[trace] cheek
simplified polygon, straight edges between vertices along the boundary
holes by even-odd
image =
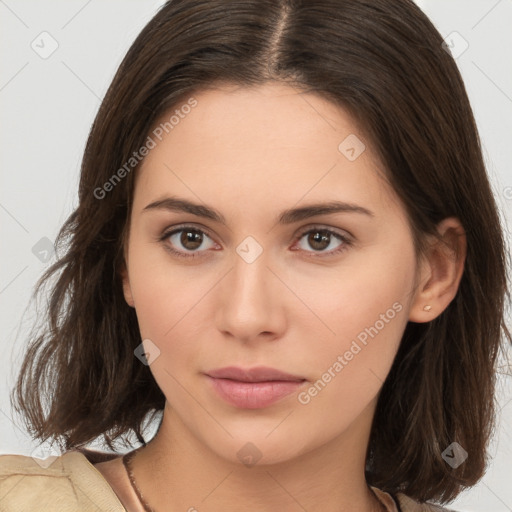
[[[322,335],[327,343],[321,344],[321,351],[330,352],[332,348],[339,350],[350,346],[350,342],[361,333],[360,339],[364,342],[364,333],[376,324],[381,339],[380,333],[390,333],[391,339],[398,338],[406,323],[406,312],[412,299],[411,286],[415,272],[415,256],[413,247],[405,239],[403,243],[390,245],[380,244],[351,254],[337,266],[327,267],[304,271],[300,268],[288,271],[286,277],[287,283],[294,283],[293,290],[309,307],[317,315],[304,316],[304,320],[311,319],[309,330],[315,325],[322,328]]]
[[[186,314],[207,290],[208,276],[207,272],[197,272],[197,268],[182,266],[172,263],[171,257],[159,243],[146,240],[143,235],[133,236],[133,243],[130,247],[129,258],[129,265],[130,287],[135,303],[135,307],[142,336],[147,338],[162,339],[173,332],[174,326],[182,319],[186,321]]]
[[[211,272],[195,267],[180,266],[172,262],[165,250],[148,243],[133,244],[130,250],[130,285],[134,300],[141,338],[151,340],[159,350],[158,358],[151,364],[151,370],[159,386],[170,396],[179,396],[179,386],[171,376],[175,376],[181,380],[181,376],[188,370],[198,370],[198,361],[204,361],[206,357],[201,354],[207,348],[200,345],[199,340],[204,339],[204,327],[206,320],[204,305],[208,302],[208,295],[213,285],[219,278]]]
[[[338,335],[324,338],[323,342],[312,348],[310,343],[308,348],[308,367],[312,369],[310,373],[315,374],[306,388],[297,396],[298,410],[295,418],[298,422],[303,421],[309,430],[320,433],[321,440],[326,441],[348,428],[354,420],[376,403],[377,397],[388,374],[398,349],[403,332],[407,323],[406,308],[398,301],[392,302],[393,296],[382,293],[382,306],[375,300],[370,307],[366,307],[364,297],[359,296],[353,300],[362,307],[357,315],[349,315],[346,311],[340,310],[337,323],[333,324]]]
[[[331,279],[322,282],[322,286],[317,286],[315,293],[317,300],[312,309],[321,313],[322,319],[332,332],[322,336],[323,341],[315,346],[315,350],[308,349],[310,367],[316,370],[316,382],[303,396],[302,403],[311,405],[311,409],[329,408],[338,403],[343,405],[342,409],[333,408],[330,414],[341,421],[343,417],[352,417],[363,409],[377,394],[387,376],[397,351],[408,320],[408,311],[411,298],[411,284],[415,269],[414,249],[405,243],[401,248],[380,246],[379,251],[365,251],[354,263],[338,269]]]
[[[195,341],[201,339],[199,330],[200,318],[194,316],[198,308],[194,308],[208,288],[195,281],[192,287],[191,281],[177,271],[169,273],[169,266],[148,265],[146,260],[133,259],[133,267],[134,283],[132,289],[135,300],[137,318],[142,339],[149,339],[157,348],[152,349],[159,355],[150,363],[150,369],[159,387],[167,398],[172,397],[173,406],[181,406],[185,411],[189,406],[187,394],[179,383],[184,382],[183,374],[197,371],[197,358],[201,348]]]

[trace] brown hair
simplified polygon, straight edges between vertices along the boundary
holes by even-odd
[[[480,479],[486,467],[486,448],[494,423],[494,397],[496,362],[503,335],[511,339],[504,322],[504,300],[508,297],[505,245],[496,206],[484,166],[478,133],[462,78],[438,31],[412,0],[174,0],[166,3],[138,36],[122,62],[103,101],[90,132],[82,164],[78,206],[66,221],[57,238],[58,261],[43,275],[36,288],[36,294],[55,277],[49,297],[47,323],[33,334],[13,397],[18,412],[24,413],[29,430],[40,439],[64,440],[65,448],[80,447],[102,435],[111,448],[111,442],[133,431],[143,443],[142,426],[149,413],[163,409],[165,398],[148,369],[132,353],[141,341],[135,312],[124,300],[119,272],[123,264],[123,246],[132,204],[135,170],[130,172],[101,199],[97,192],[144,144],[156,120],[184,97],[223,82],[252,87],[273,79],[318,94],[346,109],[361,126],[385,167],[385,173],[406,208],[420,253],[427,235],[436,235],[436,224],[451,215],[459,218],[467,234],[467,254],[464,273],[456,297],[442,314],[427,324],[408,323],[396,357],[380,394],[368,448],[367,482],[389,492],[403,492],[418,500],[448,501]],[[470,454],[456,470],[447,465],[440,454],[455,440]]]

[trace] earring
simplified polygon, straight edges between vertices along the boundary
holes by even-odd
[[[432,307],[431,305],[425,305],[423,309],[428,312],[431,311]]]

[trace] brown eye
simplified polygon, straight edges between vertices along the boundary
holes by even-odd
[[[300,249],[308,253],[313,256],[329,256],[337,254],[348,248],[351,244],[349,238],[339,233],[329,229],[323,228],[314,228],[304,232],[299,238],[299,243]],[[300,242],[305,239],[305,242]]]
[[[203,231],[199,229],[191,227],[182,227],[165,233],[161,238],[161,241],[165,243],[166,248],[173,254],[181,257],[190,258],[201,256],[209,250],[216,245],[210,237]]]
[[[311,232],[308,237],[308,244],[316,250],[322,250],[326,249],[329,245],[331,236],[328,233],[319,231]]]
[[[197,231],[187,230],[182,230],[179,239],[183,247],[189,250],[194,250],[200,247],[203,241],[203,237],[201,233]]]

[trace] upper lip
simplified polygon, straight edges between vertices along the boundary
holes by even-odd
[[[273,368],[262,366],[244,369],[239,367],[230,366],[209,371],[206,374],[214,378],[222,378],[245,382],[287,381],[296,381],[298,382],[306,380],[302,377],[290,374]]]

